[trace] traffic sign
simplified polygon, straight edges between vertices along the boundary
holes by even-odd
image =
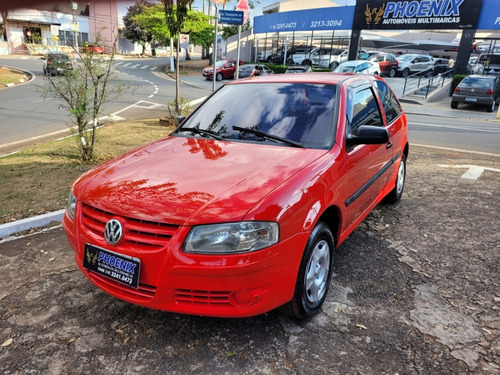
[[[220,21],[218,22],[225,24],[229,24],[242,25],[244,20],[244,12],[240,11],[223,10],[219,10],[220,17]]]
[[[180,37],[180,42],[181,48],[188,49],[189,47],[189,34],[181,34]]]
[[[237,5],[236,8],[237,11],[243,11],[244,13],[243,23],[245,23],[247,21],[249,14],[249,7],[247,1],[248,0],[240,0]]]

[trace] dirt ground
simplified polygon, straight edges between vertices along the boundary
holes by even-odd
[[[30,236],[0,243],[0,374],[309,374],[313,375],[350,374],[404,375],[419,374],[499,374],[500,370],[500,242],[498,230],[500,219],[500,176],[498,171],[500,162],[498,157],[441,151],[415,147],[410,150],[406,189],[402,201],[395,206],[379,205],[362,224],[338,249],[331,287],[322,311],[310,321],[298,322],[275,311],[249,319],[219,319],[179,315],[146,309],[120,301],[94,287],[77,269],[61,228]],[[487,168],[476,180],[477,172],[471,165]]]

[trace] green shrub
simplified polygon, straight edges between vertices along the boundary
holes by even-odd
[[[458,85],[467,75],[463,74],[457,74],[453,76],[451,85],[450,90],[450,96],[452,95],[455,89]]]

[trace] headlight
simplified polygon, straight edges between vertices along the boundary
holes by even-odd
[[[187,236],[184,247],[184,251],[190,253],[215,254],[223,254],[242,253],[256,251],[270,246],[278,242],[279,238],[279,224],[272,222],[238,222],[236,223],[230,223],[203,225],[193,227]]]
[[[77,201],[75,197],[72,192],[71,190],[68,197],[67,207],[67,211],[69,216],[73,221],[75,217],[75,210]]]

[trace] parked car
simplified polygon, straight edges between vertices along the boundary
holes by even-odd
[[[371,52],[366,52],[361,54],[360,57],[361,60],[366,60],[378,63],[380,71],[380,75],[384,75],[388,76],[392,78],[392,77],[396,76],[398,67],[398,62],[395,55],[391,53],[373,51]]]
[[[245,78],[254,76],[265,75],[274,74],[274,71],[273,71],[269,68],[267,66],[258,64],[259,65],[254,65],[246,64],[248,65],[244,65],[239,68],[239,78]]]
[[[84,46],[81,48],[81,52],[89,52],[99,54],[103,54],[104,52],[104,47],[102,46],[92,44],[88,44],[87,41]]]
[[[420,73],[422,74],[427,73],[432,74],[434,66],[434,61],[432,56],[423,54],[405,54],[397,57],[398,63],[398,73],[405,78],[412,74],[416,73]]]
[[[299,65],[295,66],[288,66],[285,72],[286,73],[307,73],[312,72],[312,67],[308,65]]]
[[[234,78],[235,73],[236,69],[236,59],[228,59],[226,60],[220,60],[216,62],[216,81],[220,81],[224,78]],[[202,75],[207,79],[213,79],[213,66],[208,66],[203,69]],[[240,66],[244,64],[244,62],[240,60]]]
[[[328,51],[324,51],[326,53],[321,53],[322,51],[318,51],[312,54],[312,64],[319,67],[326,68],[334,69],[342,62],[347,61],[348,50],[337,48]]]
[[[57,75],[61,75],[70,72],[73,68],[72,63],[68,55],[61,53],[48,53],[46,56],[41,58],[44,61],[43,66],[43,71],[45,75],[51,75],[49,76]]]
[[[469,75],[461,81],[452,94],[451,108],[456,109],[458,105],[463,103],[467,104],[480,105],[485,106],[488,112],[493,112],[500,96],[500,78],[495,76]]]
[[[287,60],[288,64],[307,65],[312,65],[311,54],[318,49],[314,46],[298,46],[293,49],[290,54],[288,54]]]
[[[436,75],[440,74],[450,76],[452,75],[452,69],[450,66],[450,61],[449,59],[441,58],[436,58],[435,57],[434,62],[433,74]]]
[[[352,61],[347,61],[339,65],[334,71],[336,73],[348,73],[363,74],[367,74],[380,75],[380,69],[379,64],[371,61],[361,60],[350,60]]]
[[[481,53],[478,58],[472,69],[472,73],[477,74],[500,74],[500,53]]]
[[[408,152],[407,120],[398,100],[386,83],[379,77],[364,75],[345,76],[326,73],[309,75],[277,74],[229,82],[209,97],[183,121],[170,136],[111,160],[87,172],[72,185],[63,221],[65,231],[77,265],[86,277],[100,289],[123,300],[150,308],[188,314],[223,317],[245,317],[261,314],[281,306],[282,311],[297,318],[308,318],[320,310],[331,282],[336,249],[380,201],[386,198],[388,202],[398,202],[403,193]]]

